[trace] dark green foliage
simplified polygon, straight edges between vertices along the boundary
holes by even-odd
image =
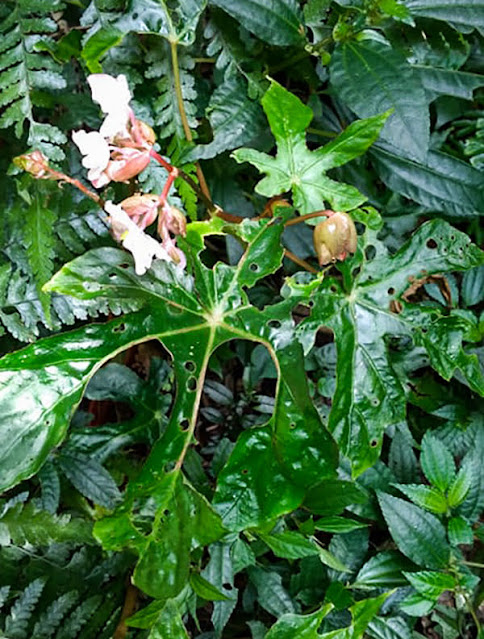
[[[482,306],[484,256],[479,218],[484,212],[483,0],[169,0],[6,0],[0,4],[0,196],[2,204],[0,279],[0,635],[10,639],[351,639],[470,639],[482,634],[479,615],[484,466]],[[91,97],[86,79],[91,72],[127,76],[134,116],[152,127],[156,138],[150,163],[138,176],[93,191],[71,131],[97,131],[104,115]],[[138,193],[157,195],[169,203],[146,233],[157,239],[174,205],[187,219],[169,227],[187,264],[157,258],[143,275],[138,275],[140,259],[129,232],[110,233],[109,200],[117,204]],[[56,174],[26,175],[12,159],[33,149],[44,152]],[[313,228],[325,219],[325,248],[334,259],[321,267],[313,242]],[[109,137],[110,150],[139,142],[130,126],[120,137]],[[181,171],[171,173],[157,153]]]

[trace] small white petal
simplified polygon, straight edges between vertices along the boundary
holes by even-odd
[[[135,272],[139,275],[143,275],[151,266],[154,258],[163,259],[167,261],[172,261],[170,257],[160,243],[140,229],[119,205],[115,205],[112,201],[105,202],[105,210],[109,213],[114,232],[118,237],[122,236],[122,243],[124,247],[132,253],[135,263]]]
[[[107,114],[113,114],[125,112],[129,109],[129,103],[132,97],[129,88],[125,75],[119,75],[115,78],[107,74],[93,74],[86,78],[91,88],[92,95],[92,99],[100,105],[103,112]]]
[[[78,147],[84,157],[82,163],[85,168],[92,169],[96,169],[101,171],[105,169],[110,159],[110,150],[107,142],[101,134],[95,131],[87,132],[82,130],[72,132],[72,138],[74,142]]]
[[[127,129],[127,126],[129,118],[129,112],[124,111],[115,114],[113,113],[108,114],[101,125],[99,133],[105,138],[112,140],[117,137],[129,137],[129,133]]]

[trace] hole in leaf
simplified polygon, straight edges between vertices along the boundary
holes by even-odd
[[[171,510],[165,509],[163,512],[163,516],[167,517],[171,514],[170,511]]]
[[[187,390],[191,392],[195,391],[197,387],[197,379],[193,376],[187,379],[186,386]]]
[[[116,278],[117,274],[114,272],[113,272],[108,275],[109,279],[113,279]]]
[[[353,277],[357,277],[360,273],[361,271],[361,267],[357,267],[352,271],[352,275]]]
[[[378,445],[378,440],[376,439],[372,439],[370,442],[370,446],[373,448],[377,447]]]
[[[186,370],[190,372],[194,372],[196,368],[196,366],[194,362],[190,360],[187,360],[184,365]]]
[[[259,271],[259,265],[253,262],[249,266],[249,270],[255,273]]]
[[[373,260],[376,254],[376,250],[374,246],[372,245],[368,245],[365,249],[365,256],[367,260]]]
[[[393,295],[395,293],[395,289],[392,287],[390,287],[387,292],[388,292],[389,295]]]
[[[378,406],[380,402],[379,401],[377,398],[372,398],[371,401],[372,406]]]
[[[292,431],[293,430],[296,428],[296,424],[295,423],[291,423],[289,427]]]
[[[270,320],[266,323],[268,327],[277,329],[281,327],[281,322],[278,320]]]
[[[431,238],[426,242],[426,246],[430,249],[436,249],[437,247],[438,246],[436,241],[432,238]]]
[[[310,308],[313,308],[314,306],[314,300],[310,300],[307,302],[307,306]]]
[[[185,432],[188,430],[189,426],[189,422],[187,419],[183,419],[185,420],[182,420],[179,426],[182,431]]]
[[[125,269],[129,268],[129,264],[127,263],[122,263],[118,266],[120,267],[118,268]]]
[[[122,323],[117,326],[114,327],[112,331],[114,333],[121,333],[125,331],[126,330],[126,326],[125,323]]]
[[[95,282],[84,282],[83,286],[86,291],[90,292],[94,292],[99,291],[101,287],[99,283]]]
[[[242,471],[242,475],[243,473],[244,475],[248,474],[248,469],[242,469],[241,473]]]
[[[333,284],[330,288],[330,290],[334,293],[338,292],[337,291],[337,287],[334,285]]]
[[[231,584],[226,582],[227,583],[223,583],[223,588],[230,591],[230,590],[234,589],[233,588]]]

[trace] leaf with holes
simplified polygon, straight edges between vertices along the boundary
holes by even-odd
[[[296,302],[292,298],[261,311],[250,304],[245,290],[279,267],[283,255],[279,237],[284,227],[280,218],[231,226],[219,219],[190,224],[183,245],[192,275],[186,275],[164,261],[157,261],[144,277],[135,276],[130,257],[121,250],[109,248],[95,249],[64,266],[51,280],[47,289],[84,298],[130,299],[144,306],[140,311],[102,325],[88,327],[43,340],[1,360],[5,411],[1,427],[6,437],[13,418],[25,437],[7,441],[2,458],[2,487],[10,487],[39,468],[51,448],[63,439],[69,418],[92,374],[104,361],[133,344],[155,338],[161,341],[173,357],[173,365],[178,389],[170,420],[136,480],[128,485],[124,501],[112,515],[97,522],[94,533],[107,549],[128,547],[139,555],[133,582],[153,596],[165,598],[176,596],[188,578],[190,548],[216,540],[224,531],[217,516],[206,500],[180,478],[180,469],[194,433],[205,376],[211,354],[221,344],[236,338],[258,342],[268,349],[280,375],[274,413],[266,425],[243,432],[219,478],[214,502],[225,526],[233,531],[260,525],[300,506],[309,487],[334,475],[338,457],[333,440],[324,427],[310,399],[303,364],[302,349],[294,336],[295,326],[289,312]],[[198,259],[206,235],[227,232],[235,234],[247,248],[238,265],[231,267],[219,262],[210,270]],[[175,537],[178,541],[173,553],[167,552]],[[147,521],[142,505],[152,513]]]
[[[437,357],[437,342],[431,338],[437,324],[450,320],[437,311],[409,303],[408,298],[411,291],[416,290],[434,273],[469,269],[483,262],[484,253],[470,242],[467,236],[439,219],[423,224],[396,254],[390,256],[376,237],[376,233],[368,230],[355,257],[341,267],[348,274],[352,268],[360,270],[346,290],[342,283],[332,278],[325,279],[319,288],[312,292],[313,301],[310,316],[298,325],[297,331],[306,351],[312,346],[317,331],[323,324],[334,331],[338,356],[337,369],[337,384],[329,420],[329,428],[335,437],[343,454],[351,460],[354,475],[358,475],[378,460],[384,431],[389,426],[405,419],[405,392],[389,358],[388,340],[397,337],[410,337],[427,349],[432,364],[447,380],[459,369],[474,390],[482,389],[482,378],[479,374],[477,356],[466,352],[463,345],[468,330],[456,331],[454,325],[450,336],[453,347]],[[455,320],[464,326],[467,320],[458,316]]]

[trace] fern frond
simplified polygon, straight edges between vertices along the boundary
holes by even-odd
[[[11,608],[10,613],[5,622],[4,635],[10,639],[29,639],[28,629],[32,615],[40,598],[45,585],[45,580],[38,578],[27,586]]]
[[[66,142],[66,136],[52,124],[37,122],[34,112],[36,104],[35,92],[41,90],[63,89],[67,85],[59,70],[58,64],[47,54],[36,49],[37,44],[57,31],[57,26],[50,16],[51,12],[62,7],[62,2],[55,0],[48,2],[41,0],[7,0],[7,5],[10,10],[8,15],[0,24],[0,107],[3,111],[0,116],[0,128],[14,127],[15,134],[19,139],[24,134],[24,122],[29,124],[28,144],[41,150],[46,156],[56,160],[62,160],[65,154],[58,146]]]
[[[248,82],[248,97],[254,100],[260,98],[265,91],[263,67],[258,63],[255,56],[247,51],[245,43],[242,39],[240,34],[244,31],[245,41],[250,41],[251,36],[239,25],[225,14],[219,11],[214,11],[211,19],[205,27],[204,36],[208,42],[206,50],[207,56],[216,58],[215,66],[217,70],[223,73],[224,79],[233,74],[243,77]]]
[[[37,187],[29,198],[28,207],[24,213],[24,219],[23,236],[28,260],[47,325],[51,325],[50,300],[49,295],[42,292],[42,287],[54,273],[55,243],[54,226],[57,216],[54,208],[48,206],[45,195]]]
[[[183,203],[185,211],[192,220],[197,220],[197,196],[195,192],[186,181],[180,178],[176,178],[174,185]],[[193,163],[187,163],[180,168],[196,183],[198,184],[198,179],[196,169],[196,165]]]
[[[41,497],[39,500],[39,510],[43,510],[53,514],[57,511],[60,499],[60,481],[59,476],[53,463],[48,460],[37,475],[41,486]]]
[[[25,342],[32,341],[39,335],[38,324],[47,325],[34,282],[27,277],[22,275],[19,270],[14,270],[9,264],[5,264],[0,267],[0,321],[4,328],[16,339]],[[3,335],[5,330],[0,326]]]
[[[40,616],[34,627],[32,636],[36,639],[51,639],[63,620],[77,601],[79,597],[77,591],[71,591],[62,595],[52,602]]]
[[[0,519],[0,526],[2,530],[0,545],[8,545],[12,543],[17,546],[22,546],[28,543],[33,546],[45,546],[52,543],[92,543],[91,528],[88,522],[82,519],[71,519],[69,515],[57,516],[42,510],[37,510],[31,501],[25,505],[18,504],[8,510]]]
[[[40,288],[58,267],[89,249],[103,245],[110,241],[107,227],[98,209],[93,210],[85,201],[75,202],[68,190],[60,191],[56,189],[47,200],[34,201],[26,212],[18,201],[8,214],[11,218],[8,243],[2,247],[2,251],[11,263],[0,265],[0,336],[7,331],[16,339],[24,342],[33,341],[37,338],[42,327],[49,329],[59,329],[64,325],[71,325],[77,321],[112,313],[116,315],[139,308],[136,304],[91,300],[85,301],[57,294],[51,296],[46,310],[46,296]],[[14,221],[25,219],[24,225],[20,225]]]
[[[101,595],[97,594],[86,599],[76,608],[71,613],[69,618],[59,630],[54,639],[71,639],[78,636],[78,634],[101,605],[103,600]]]
[[[159,79],[156,84],[159,94],[154,104],[154,122],[157,127],[160,138],[166,138],[174,134],[183,137],[184,133],[176,96],[175,83],[170,48],[167,42],[156,40],[156,46],[149,50],[146,58],[147,64],[145,75],[147,79]],[[178,50],[178,62],[181,88],[185,110],[190,128],[194,129],[199,125],[196,116],[196,104],[197,94],[193,72],[196,63],[184,47]]]

